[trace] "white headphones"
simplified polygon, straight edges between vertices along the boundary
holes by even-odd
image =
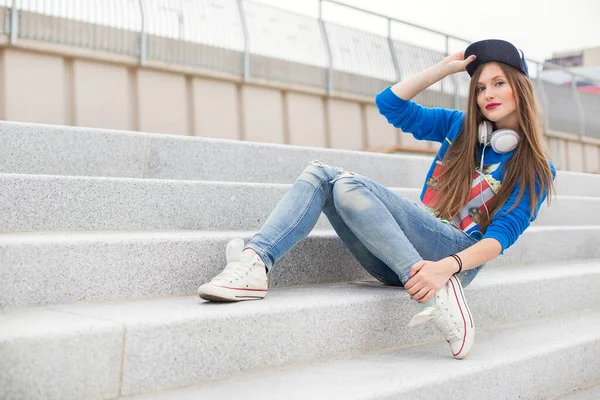
[[[510,129],[500,129],[493,132],[492,122],[485,120],[480,123],[479,130],[479,143],[485,146],[491,145],[492,149],[496,152],[502,154],[508,153],[514,150],[518,145],[521,139],[519,135],[514,131]]]
[[[496,153],[505,154],[514,150],[518,145],[521,139],[519,135],[514,131],[510,129],[500,129],[493,132],[493,127],[490,121],[485,120],[480,123],[478,133],[479,143],[483,145],[484,147],[481,153],[481,164],[478,172],[482,177],[479,183],[479,194],[483,205],[486,211],[488,218],[490,217],[489,211],[483,197],[483,193],[482,183],[485,178],[485,174],[483,173],[485,148],[489,145]]]

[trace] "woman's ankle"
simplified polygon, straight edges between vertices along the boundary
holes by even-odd
[[[253,249],[247,248],[249,249],[244,249],[242,253],[245,256],[247,256],[251,258],[254,258],[255,254],[256,256],[257,254]],[[259,257],[258,258],[263,265],[264,265],[264,261],[263,262],[259,255]],[[265,264],[265,270],[268,275],[268,273],[269,271]],[[242,259],[243,261],[243,258]]]
[[[250,248],[243,250],[243,253],[251,257],[254,257],[257,253],[252,249],[248,249]]]

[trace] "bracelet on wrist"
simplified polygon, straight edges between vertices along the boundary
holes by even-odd
[[[457,274],[461,272],[462,270],[463,264],[461,259],[457,254],[453,254],[449,256],[452,257],[458,262],[459,267],[458,271],[453,274]]]

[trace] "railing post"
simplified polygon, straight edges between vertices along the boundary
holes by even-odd
[[[146,64],[147,56],[147,26],[146,19],[145,0],[138,0],[139,6],[140,6],[141,26],[140,37],[139,41],[140,47],[139,63],[142,67]]]
[[[442,79],[440,83],[441,85],[441,99],[445,99],[446,95],[445,90],[446,86],[446,79]],[[445,35],[445,56],[447,57],[449,54],[449,36]],[[452,98],[452,108],[456,110],[456,102],[454,96]]]
[[[396,75],[396,82],[400,82],[402,77],[401,75],[401,71],[399,63],[396,52],[395,52],[393,40],[391,37],[391,25],[392,21],[389,17],[388,20],[388,24],[387,37],[388,45],[390,50],[395,71]]]
[[[327,60],[328,64],[326,75],[326,82],[327,92],[328,96],[331,96],[333,92],[333,75],[332,70],[333,66],[333,62],[329,38],[327,34],[323,19],[322,18],[322,14],[323,0],[319,0],[319,16],[318,21],[326,53]]]
[[[11,29],[10,40],[10,44],[13,45],[16,43],[18,35],[19,28],[18,23],[18,13],[17,0],[12,0],[10,25]]]
[[[579,113],[580,125],[579,133],[581,138],[585,137],[585,111],[584,111],[579,92],[577,88],[576,81],[576,76],[572,75],[571,83],[575,100],[578,108]]]
[[[250,79],[250,41],[245,10],[244,12],[243,0],[238,0],[238,9],[240,14],[240,18],[244,35],[244,47],[243,70],[243,81],[246,82]]]
[[[459,84],[457,74],[453,74],[449,76],[453,82],[453,87],[454,87],[452,95],[452,109],[458,109],[459,88]]]
[[[550,108],[548,99],[545,92],[544,84],[542,78],[543,64],[539,63],[537,65],[537,75],[536,79],[538,84],[538,88],[543,109],[543,116],[544,132],[548,132],[550,128],[549,117],[549,108]]]
[[[447,35],[445,35],[445,55],[447,56],[451,55],[449,53],[449,41],[450,37]]]

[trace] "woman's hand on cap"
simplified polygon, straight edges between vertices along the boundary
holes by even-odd
[[[476,56],[472,55],[468,59],[464,60],[464,50],[450,55],[443,59],[439,64],[444,67],[449,74],[451,74],[459,72],[466,71],[466,66],[470,63],[475,60]]]

